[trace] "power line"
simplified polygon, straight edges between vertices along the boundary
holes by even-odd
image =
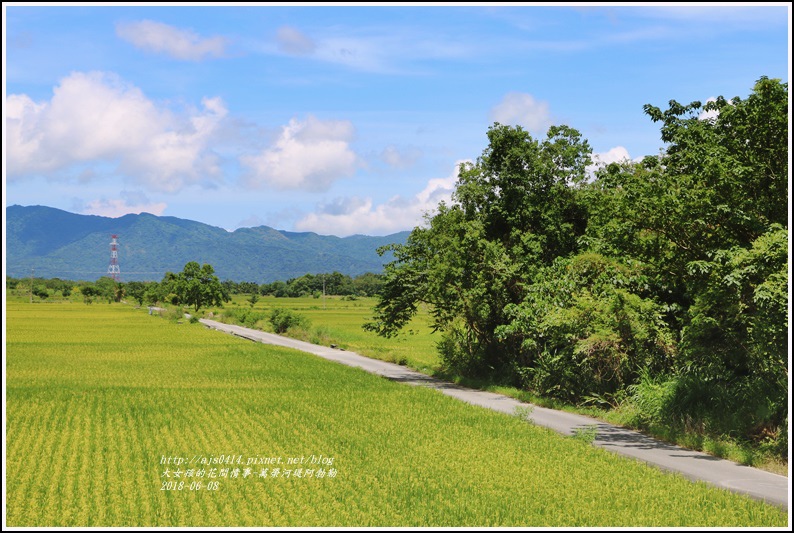
[[[64,270],[56,268],[38,267],[40,271],[64,273],[74,273],[97,274],[108,274],[108,271],[99,271],[77,270]],[[164,271],[125,271],[125,274],[162,274]]]

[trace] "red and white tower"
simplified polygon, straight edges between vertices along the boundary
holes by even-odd
[[[118,282],[120,275],[120,268],[118,262],[118,250],[117,235],[112,235],[112,240],[110,244],[111,255],[110,258],[110,263],[108,267],[107,273],[109,277]]]

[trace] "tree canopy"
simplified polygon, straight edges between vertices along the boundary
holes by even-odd
[[[196,312],[202,307],[211,306],[222,306],[224,299],[224,292],[220,280],[215,276],[213,267],[206,263],[200,266],[197,262],[191,261],[185,265],[182,272],[171,278],[172,289],[181,304],[193,307]]]
[[[589,145],[574,128],[554,125],[543,140],[533,139],[523,128],[494,124],[487,132],[489,144],[475,163],[461,165],[452,201],[426,217],[426,225],[414,229],[405,244],[391,246],[395,259],[386,266],[380,299],[366,328],[389,337],[409,322],[420,304],[430,305],[434,328],[442,333],[439,349],[444,366],[466,375],[499,377],[538,393],[577,402],[626,396],[645,379],[675,379],[693,390],[700,387],[711,400],[689,398],[691,410],[718,397],[717,389],[753,391],[739,396],[754,400],[735,407],[747,420],[746,432],[786,423],[788,238],[788,84],[762,76],[748,97],[681,104],[672,99],[666,111],[647,104],[643,111],[661,126],[662,152],[639,161],[625,161],[592,169]]]

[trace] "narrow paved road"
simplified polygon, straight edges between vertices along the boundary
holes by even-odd
[[[470,389],[439,380],[395,364],[369,358],[350,352],[312,344],[256,330],[200,318],[201,323],[208,327],[254,341],[296,349],[350,366],[357,367],[398,382],[432,388],[465,402],[509,414],[514,414],[516,407],[532,407],[531,418],[534,424],[546,427],[565,435],[572,435],[576,430],[596,426],[597,436],[593,444],[619,454],[634,458],[668,471],[677,472],[693,480],[702,480],[719,487],[743,494],[788,509],[789,495],[789,483],[787,477],[782,476],[655,440],[636,431],[626,429],[583,416],[530,405],[509,397],[493,393]]]

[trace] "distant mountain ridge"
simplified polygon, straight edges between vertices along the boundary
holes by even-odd
[[[122,281],[161,280],[166,271],[179,272],[189,260],[211,264],[220,280],[247,281],[265,283],[298,277],[307,273],[339,272],[352,276],[370,272],[380,273],[392,255],[377,256],[377,247],[393,243],[404,243],[410,232],[406,231],[382,237],[358,235],[347,237],[324,236],[309,232],[286,232],[263,226],[239,229],[233,232],[191,220],[145,213],[124,215],[118,218],[76,214],[50,207],[13,205],[6,208],[6,268],[8,276],[20,278],[33,274],[37,277],[77,280],[94,280],[106,274],[110,259],[111,234],[118,234],[118,259]]]

